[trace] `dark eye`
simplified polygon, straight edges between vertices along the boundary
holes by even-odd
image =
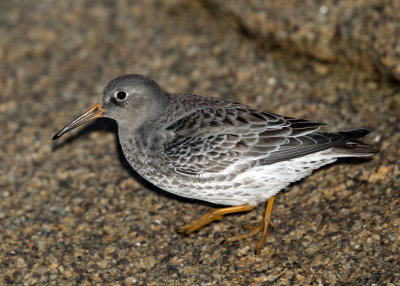
[[[126,99],[127,95],[127,93],[123,91],[119,91],[118,93],[117,91],[116,97],[117,99],[122,101],[122,100]]]

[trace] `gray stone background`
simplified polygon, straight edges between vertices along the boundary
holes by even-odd
[[[400,139],[400,1],[329,1],[304,0],[260,1],[184,0],[152,1],[37,1],[0,1],[0,158],[0,284],[39,285],[278,285],[315,284],[400,285],[399,238],[399,202],[400,172],[398,167]],[[241,226],[247,223],[257,223],[263,215],[263,206],[248,214],[232,215],[189,236],[178,235],[177,228],[206,212],[210,206],[203,203],[180,199],[154,189],[137,179],[121,154],[115,131],[115,122],[101,119],[66,136],[58,143],[51,143],[52,135],[71,120],[97,102],[99,93],[106,82],[117,75],[131,72],[149,75],[168,90],[218,96],[239,101],[261,109],[329,123],[328,129],[368,128],[373,132],[365,140],[383,151],[370,160],[345,160],[316,172],[310,177],[288,188],[277,196],[273,214],[274,228],[270,232],[265,246],[257,257],[252,255],[259,238],[228,244],[222,244],[224,238],[244,232]]]

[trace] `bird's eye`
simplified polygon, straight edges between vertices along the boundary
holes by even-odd
[[[120,91],[116,93],[116,98],[121,101],[126,99],[127,95],[128,94],[124,91]]]

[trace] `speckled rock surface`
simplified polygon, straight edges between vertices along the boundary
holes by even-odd
[[[342,64],[334,57],[329,64],[289,53],[284,48],[258,53],[258,42],[237,31],[224,19],[213,16],[200,2],[182,1],[108,1],[97,3],[88,0],[71,2],[46,0],[38,1],[0,1],[0,134],[0,263],[0,284],[37,285],[246,285],[331,284],[400,284],[399,239],[400,224],[399,207],[400,172],[398,165],[400,138],[400,85],[362,68]],[[97,102],[99,92],[109,79],[127,72],[141,73],[152,77],[168,90],[213,95],[241,101],[261,109],[326,122],[330,129],[367,128],[373,131],[365,140],[383,151],[371,160],[345,160],[316,172],[306,179],[288,188],[277,196],[273,214],[274,226],[259,256],[252,255],[259,238],[223,245],[224,238],[244,232],[241,226],[247,223],[257,223],[264,213],[263,205],[247,214],[229,216],[189,236],[181,236],[175,230],[210,208],[204,203],[183,200],[154,189],[136,178],[121,154],[113,121],[101,119],[68,135],[55,145],[51,141],[51,136],[68,122]],[[382,35],[382,40],[391,41],[390,36]],[[354,42],[354,48],[365,49]]]
[[[226,1],[222,0],[200,0],[214,12],[238,27],[249,36],[257,40],[261,45],[264,52],[274,47],[295,53],[299,53],[329,62],[340,62],[354,64],[371,70],[375,69],[388,76],[400,80],[400,1],[373,0],[341,1],[327,1],[305,0],[298,1],[288,0],[271,1],[253,0]]]

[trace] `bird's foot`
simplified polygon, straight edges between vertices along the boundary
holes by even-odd
[[[208,212],[198,219],[191,222],[192,223],[187,224],[179,229],[178,232],[182,233],[189,234],[200,229],[214,221],[222,219],[223,215],[219,214],[215,212],[217,210],[213,210]]]
[[[214,209],[208,212],[198,219],[182,227],[177,231],[181,233],[189,234],[200,229],[214,221],[222,219],[224,215],[232,213],[247,211],[254,209],[254,206],[253,206],[247,204],[243,205],[237,206],[217,209]]]
[[[262,236],[257,246],[255,253],[257,255],[260,251],[262,246],[265,242],[268,233],[268,229],[269,227],[273,227],[273,224],[270,219],[272,211],[272,207],[274,202],[275,196],[273,196],[268,200],[266,209],[265,214],[263,220],[261,224],[257,226],[248,225],[244,225],[244,228],[250,229],[250,232],[249,232],[245,234],[228,238],[224,241],[228,242],[239,241],[245,239],[247,239],[253,237],[259,233],[262,232]]]

